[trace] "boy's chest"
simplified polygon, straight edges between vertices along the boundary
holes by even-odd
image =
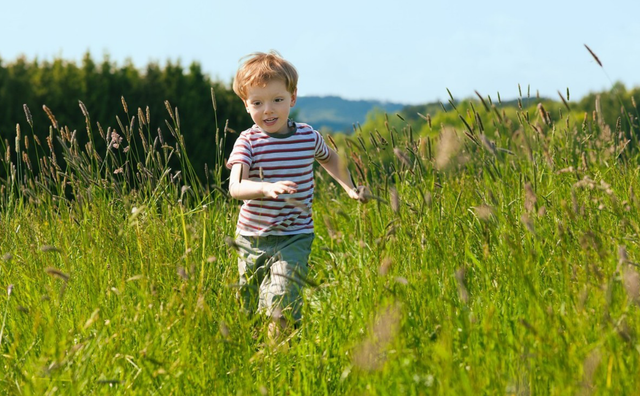
[[[253,161],[254,164],[260,164],[286,162],[294,162],[302,164],[312,164],[315,157],[315,142],[311,139],[300,139],[279,141],[275,139],[263,141],[256,144],[252,147]]]

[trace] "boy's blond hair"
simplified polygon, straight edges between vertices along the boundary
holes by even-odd
[[[288,91],[292,94],[297,90],[298,74],[294,66],[283,58],[278,52],[272,50],[268,53],[258,52],[248,55],[243,63],[238,70],[235,78],[233,82],[233,91],[243,100],[247,100],[247,87],[256,86],[264,87],[271,80],[279,80],[284,81]]]

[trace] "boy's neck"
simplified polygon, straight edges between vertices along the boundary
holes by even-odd
[[[270,136],[279,137],[285,137],[289,136],[293,134],[297,131],[297,125],[292,119],[288,119],[287,124],[287,129],[284,131],[273,132],[273,133],[268,132],[256,125],[262,132]]]

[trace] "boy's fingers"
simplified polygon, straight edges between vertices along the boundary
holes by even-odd
[[[291,187],[297,188],[297,184],[291,181],[285,180],[286,181],[281,181],[278,183],[284,184]]]
[[[372,196],[371,191],[367,186],[358,186],[357,190],[358,194],[358,200],[363,203],[367,203]]]

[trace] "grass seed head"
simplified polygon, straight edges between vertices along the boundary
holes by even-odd
[[[223,321],[222,320],[219,324],[219,328],[220,332],[225,339],[229,338],[230,334],[230,331],[228,325]]]
[[[124,97],[125,96],[121,96],[121,100],[124,111],[127,115],[129,113],[128,110],[128,106],[126,101]]]
[[[229,236],[225,236],[224,241],[227,245],[229,247],[235,250],[239,250],[239,246],[233,238]]]
[[[626,264],[628,261],[628,256],[626,248],[624,245],[620,245],[618,248],[618,257],[619,261],[618,261],[620,265]]]
[[[459,151],[461,146],[461,143],[457,136],[455,130],[448,128],[442,130],[442,132],[436,148],[435,167],[440,170],[446,169],[455,158]]]
[[[386,276],[388,273],[393,263],[393,260],[389,257],[385,257],[382,262],[379,269],[379,274],[382,276]]]
[[[62,251],[61,250],[54,246],[50,245],[44,245],[40,247],[39,250],[46,253],[47,252],[54,252],[58,253]]]
[[[25,113],[26,118],[29,125],[33,128],[33,119],[30,110],[27,105],[28,104],[23,104],[23,109]]]
[[[626,267],[623,273],[623,282],[625,290],[627,294],[628,299],[636,304],[640,304],[640,274],[631,266],[626,266]]]
[[[469,301],[469,293],[466,287],[465,282],[465,276],[466,272],[464,268],[460,268],[455,271],[455,277],[457,284],[460,300],[466,305]]]
[[[377,371],[382,369],[386,360],[386,353],[389,347],[398,334],[400,328],[401,314],[400,307],[396,304],[383,308],[378,312],[374,321],[370,325],[367,333],[367,337],[361,344],[357,346],[353,354],[353,362],[355,366],[364,371]]]
[[[398,148],[394,148],[393,151],[395,155],[400,161],[402,163],[409,169],[413,168],[412,167],[411,161],[408,155],[402,150]]]
[[[189,278],[189,277],[184,267],[180,266],[177,269],[177,273],[179,277],[183,280],[188,280]]]
[[[535,230],[533,222],[529,216],[527,214],[523,213],[521,217],[521,220],[523,224],[528,231],[533,234],[535,234]]]
[[[88,121],[89,118],[89,113],[85,105],[82,101],[77,101],[79,102],[79,106],[84,116]]]
[[[285,202],[299,209],[304,213],[309,213],[309,207],[300,201],[292,198],[287,197],[286,199],[285,197]]]
[[[495,216],[495,210],[491,206],[484,204],[472,208],[474,212],[478,218],[479,219],[483,221],[488,221]]]
[[[530,182],[525,183],[525,200],[524,205],[526,212],[530,213],[534,212],[536,203],[537,202],[537,198],[533,190],[533,188]]]
[[[600,67],[604,67],[603,66],[601,62],[597,56],[590,48],[590,47],[585,44],[584,45],[585,47],[592,56],[596,62],[597,62]]]
[[[586,357],[583,364],[583,382],[582,384],[584,392],[581,394],[592,394],[594,378],[597,369],[600,364],[601,360],[601,355],[598,349],[593,349]]]
[[[55,117],[50,109],[45,105],[42,105],[43,109],[47,115],[50,120],[51,124],[53,125],[54,129],[59,129],[59,125]]]
[[[394,213],[398,213],[400,208],[400,200],[398,192],[396,188],[392,186],[389,190],[390,190],[390,201],[391,209],[392,209]]]
[[[53,277],[59,278],[60,279],[66,282],[69,280],[70,277],[71,276],[55,268],[51,267],[47,267],[45,270],[46,273]]]
[[[141,125],[143,126],[147,124],[147,121],[145,116],[141,108],[138,108],[138,117],[140,124]]]

